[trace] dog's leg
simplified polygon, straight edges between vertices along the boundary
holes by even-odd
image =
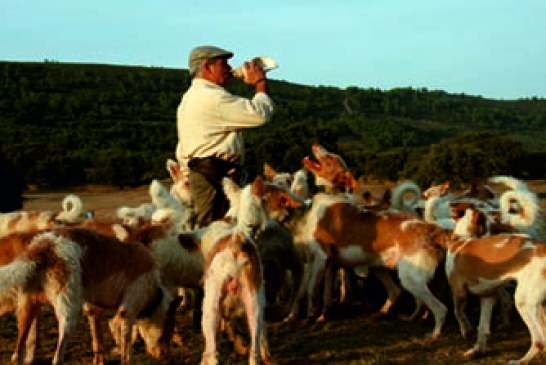
[[[293,307],[298,300],[299,292],[302,283],[303,275],[303,265],[295,253],[292,258],[290,267],[291,279],[291,286],[290,293],[288,301],[288,309],[292,312]]]
[[[15,364],[22,364],[26,357],[26,343],[30,329],[38,313],[39,305],[35,300],[34,302],[29,294],[19,293],[17,297],[17,309],[16,314],[18,330],[18,334],[14,352],[12,356],[11,362]]]
[[[509,292],[505,285],[497,288],[498,301],[500,314],[501,322],[500,328],[505,328],[509,327],[511,322],[510,319],[510,315],[513,305],[513,301]]]
[[[305,296],[306,288],[308,287],[310,279],[310,269],[309,265],[305,264],[300,272],[299,280],[294,279],[294,289],[296,293],[291,305],[290,312],[283,320],[283,322],[287,322],[296,319],[298,314],[300,305]]]
[[[220,332],[225,332],[230,342],[232,342],[234,350],[237,354],[244,357],[248,356],[249,349],[244,340],[242,334],[237,331],[237,322],[241,318],[230,318],[223,318],[220,325],[221,327]]]
[[[464,358],[471,358],[475,355],[479,353],[483,353],[486,351],[487,339],[490,334],[490,325],[492,312],[496,297],[480,297],[480,320],[478,328],[478,334],[477,341],[472,349],[469,350],[464,353]]]
[[[340,269],[339,267],[340,281],[340,296],[339,300],[341,304],[347,300],[347,290],[350,285],[348,282],[348,274],[345,268],[341,267]]]
[[[388,297],[384,304],[380,310],[379,313],[383,315],[388,313],[393,304],[395,303],[401,294],[401,289],[394,282],[390,273],[388,269],[381,267],[373,267],[375,268],[370,268],[370,272],[378,278],[386,289]]]
[[[527,364],[540,352],[544,351],[546,344],[546,335],[543,320],[539,318],[544,314],[542,306],[544,298],[544,288],[539,288],[535,287],[531,288],[524,287],[523,283],[518,283],[518,287],[515,294],[516,307],[523,320],[527,326],[531,336],[531,345],[527,353],[519,360],[510,361],[510,364]],[[531,293],[527,291],[533,291]]]
[[[34,358],[38,347],[39,347],[39,337],[38,332],[40,309],[38,308],[35,318],[31,325],[27,339],[25,347],[26,347],[24,363],[27,364],[31,364],[34,362]]]
[[[121,343],[121,365],[129,365],[130,361],[130,357],[132,341],[131,340],[133,326],[134,322],[131,317],[126,311],[124,307],[121,307],[116,316],[119,316],[119,323]]]
[[[409,315],[400,315],[400,318],[405,321],[411,322],[415,320],[421,312],[424,307],[424,305],[423,301],[416,297],[414,297],[415,304],[415,308],[413,312]],[[425,310],[424,315],[423,313],[423,318],[428,314],[428,310]]]
[[[467,338],[467,337],[472,331],[472,326],[466,315],[466,311],[467,297],[466,289],[462,282],[454,283],[456,282],[451,282],[450,284],[452,288],[454,308],[454,313],[459,325],[460,331],[463,338]]]
[[[61,364],[64,360],[64,353],[68,342],[68,338],[70,334],[74,329],[76,327],[78,318],[83,304],[81,295],[69,295],[56,293],[54,296],[50,296],[49,302],[53,305],[58,322],[58,332],[59,334],[57,347],[52,362],[54,364]]]
[[[128,365],[130,361],[131,343],[132,345],[131,339],[133,331],[134,315],[131,310],[130,310],[122,304],[119,308],[114,317],[110,320],[109,325],[112,332],[119,340],[120,362],[121,365]],[[100,338],[100,346],[103,347],[102,336]],[[98,320],[97,322],[97,328],[98,326]]]
[[[202,317],[202,312],[204,293],[202,288],[195,288],[194,291],[194,296],[192,304],[193,311],[192,312],[192,320],[193,328],[195,329],[199,329],[201,325]]]
[[[169,305],[169,309],[167,313],[167,317],[165,320],[169,327],[167,330],[173,332],[173,342],[182,347],[183,343],[181,334],[176,327],[176,317],[175,319],[177,309],[180,308],[181,304],[184,299],[184,297],[179,294],[179,295],[173,297],[173,299]],[[136,338],[133,338],[132,342],[135,342]]]
[[[312,318],[314,315],[314,296],[318,291],[323,277],[326,264],[327,257],[323,250],[319,247],[317,247],[314,254],[313,258],[310,264],[310,277],[307,290],[308,289],[307,293],[308,299],[307,318]]]
[[[333,263],[331,258],[326,261],[326,266],[324,272],[324,281],[323,296],[322,311],[320,316],[317,320],[317,322],[323,322],[327,320],[327,311],[331,308],[332,304],[332,294],[334,277],[337,273],[337,269]]]
[[[398,264],[398,270],[399,276],[402,286],[406,289],[418,299],[424,302],[427,307],[432,311],[435,321],[435,325],[433,331],[426,340],[427,342],[436,340],[440,336],[447,312],[447,307],[431,293],[427,285],[428,280],[432,277],[435,267],[429,267],[430,272],[428,273],[422,270],[421,268],[417,269],[415,264],[410,262],[403,261]]]
[[[260,337],[262,333],[263,320],[260,305],[258,299],[258,293],[252,291],[245,285],[242,290],[242,297],[248,323],[251,342],[249,352],[249,364],[252,365],[258,364],[259,360],[261,341]]]
[[[269,345],[267,333],[267,327],[265,323],[263,323],[261,327],[262,332],[260,338],[260,351],[262,360],[265,365],[271,365],[275,364],[270,353],[269,349]]]
[[[219,325],[220,319],[221,285],[220,278],[213,275],[205,276],[204,289],[202,325],[202,329],[205,341],[205,348],[202,356],[201,363],[203,365],[215,365],[218,363],[216,349],[216,336]]]
[[[103,332],[101,328],[101,324],[100,320],[102,316],[102,312],[100,309],[90,306],[86,304],[84,307],[84,312],[88,320],[89,325],[92,339],[92,350],[94,355],[93,364],[96,365],[103,365],[105,362],[105,357],[103,345],[104,344],[103,337]],[[119,347],[120,339],[120,335],[118,331],[113,322],[110,322],[110,328],[115,342]]]

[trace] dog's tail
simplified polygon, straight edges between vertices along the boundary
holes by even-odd
[[[419,200],[421,196],[422,192],[420,188],[415,182],[409,180],[403,182],[392,189],[391,204],[391,208],[402,211],[407,211],[411,210],[416,205]]]
[[[38,265],[33,259],[25,257],[15,260],[9,264],[0,267],[0,296],[17,286],[26,286],[34,274]]]
[[[122,220],[126,224],[132,226],[137,226],[144,222],[149,222],[153,214],[156,210],[156,206],[151,203],[144,203],[137,207],[131,207],[125,206],[119,207],[116,211],[116,216]]]
[[[75,288],[73,284],[74,278],[79,278],[80,268],[79,259],[81,255],[81,248],[70,241],[58,236],[51,232],[47,232],[35,236],[22,253],[11,262],[3,266],[0,266],[0,296],[13,288],[18,287],[25,289],[39,290],[48,290],[52,283],[57,290],[70,285],[72,290],[78,290],[78,284]],[[23,239],[24,236],[13,235],[12,240]]]
[[[80,197],[72,194],[69,194],[63,199],[62,204],[62,211],[58,213],[55,219],[57,222],[65,224],[71,224],[78,223],[82,219],[83,215],[83,206],[82,201]]]
[[[526,183],[518,179],[511,176],[499,175],[489,178],[489,182],[495,184],[502,184],[509,188],[509,189],[514,190],[528,191],[529,189]]]
[[[504,223],[508,224],[526,233],[534,235],[540,224],[541,209],[536,195],[533,191],[517,189],[519,190],[509,190],[503,193],[500,198],[500,206]]]
[[[149,193],[152,201],[155,206],[160,209],[163,208],[182,209],[181,203],[177,201],[163,185],[159,180],[153,180],[149,187]]]

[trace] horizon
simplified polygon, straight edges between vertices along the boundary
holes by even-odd
[[[295,2],[281,0],[270,6],[238,0],[227,3],[217,0],[208,1],[207,7],[194,0],[182,2],[166,0],[153,4],[144,0],[108,2],[99,0],[92,3],[55,0],[49,2],[0,0],[4,10],[0,16],[0,59],[9,62],[50,62],[181,69],[187,69],[187,57],[192,47],[202,44],[213,44],[233,51],[235,55],[230,64],[234,67],[257,55],[267,55],[277,60],[281,66],[269,74],[270,79],[309,86],[373,88],[386,91],[399,88],[424,89],[501,100],[546,98],[546,69],[543,65],[546,54],[543,37],[546,32],[546,1],[530,0],[521,3],[514,0],[461,0],[454,4],[427,0],[344,1],[334,5],[323,0]]]
[[[372,89],[377,89],[383,92],[387,92],[398,89],[410,88],[417,91],[424,89],[428,92],[444,92],[450,95],[473,97],[481,98],[490,100],[505,101],[532,100],[546,101],[546,97],[534,96],[529,97],[507,98],[493,98],[480,95],[475,95],[462,92],[458,93],[450,92],[446,90],[436,89],[431,89],[424,87],[418,88],[409,86],[405,87],[395,87],[388,89],[381,89],[369,86],[355,86],[341,87],[334,85],[312,85],[285,80],[278,79],[274,77],[269,77],[269,80],[276,82],[284,82],[295,85],[309,87],[328,87],[337,88],[341,90],[351,87],[356,87],[361,90]],[[29,61],[21,61],[1,60],[0,58],[0,62],[25,63],[45,64],[49,63],[58,64],[82,65],[102,66],[146,68],[151,69],[166,69],[175,71],[178,70],[189,70],[186,68],[170,67],[143,65],[138,65],[92,62],[66,62],[55,60]]]

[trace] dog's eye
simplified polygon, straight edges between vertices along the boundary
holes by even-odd
[[[288,200],[285,196],[281,196],[280,199],[280,204],[283,206],[287,205]]]

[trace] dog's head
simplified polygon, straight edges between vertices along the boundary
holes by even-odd
[[[444,182],[444,183],[437,185],[435,185],[430,187],[422,193],[422,197],[424,200],[428,200],[429,198],[436,197],[440,197],[446,195],[448,192],[450,184],[449,182]]]
[[[286,172],[277,172],[270,164],[264,163],[264,175],[267,182],[280,185],[280,186],[289,189],[293,181],[293,178],[291,174]]]
[[[471,202],[460,201],[451,203],[451,212],[452,218],[455,222],[455,227],[453,231],[453,235],[460,238],[480,237],[489,234],[489,220],[487,215],[478,208]]]
[[[312,151],[316,161],[311,160],[309,157],[304,158],[303,163],[305,168],[309,170],[315,177],[317,186],[322,186],[328,189],[352,190],[358,188],[358,183],[349,170],[344,160],[338,155],[327,151],[322,145],[314,143],[312,147]]]
[[[158,302],[154,310],[138,319],[137,322],[138,331],[145,343],[147,352],[156,360],[164,360],[169,354],[170,344],[174,331],[174,324],[171,318],[174,318],[174,312],[181,301],[172,300],[171,296],[166,289],[160,288],[160,295],[156,299]]]
[[[166,163],[166,167],[170,175],[173,182],[170,192],[172,196],[176,198],[181,204],[188,206],[192,206],[192,196],[191,198],[189,179],[188,177],[189,173],[186,169],[182,168],[177,162],[169,158]]]
[[[290,190],[276,184],[266,183],[264,186],[264,190],[263,199],[266,205],[269,218],[279,221],[281,221],[288,216],[293,209],[303,206],[304,204],[303,200],[292,194]]]

